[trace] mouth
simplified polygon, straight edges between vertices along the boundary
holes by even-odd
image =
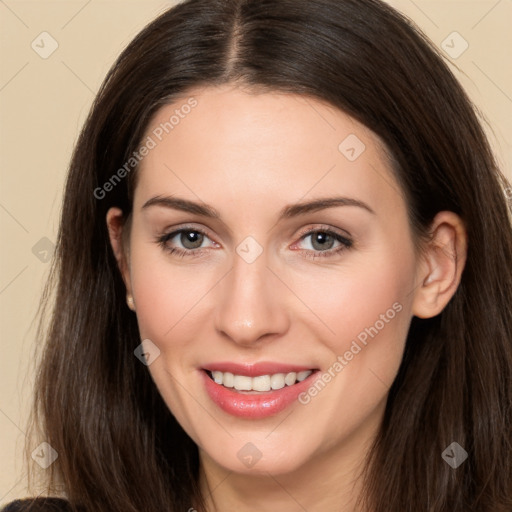
[[[251,376],[231,373],[218,370],[204,370],[210,379],[214,381],[215,383],[233,391],[243,394],[261,394],[279,390],[287,387],[291,387],[303,381],[318,370],[316,369],[293,371],[285,373],[273,373]]]
[[[233,364],[228,362],[212,364],[210,368],[202,368],[200,372],[206,393],[214,404],[230,415],[245,419],[263,419],[277,414],[291,406],[297,401],[300,394],[305,392],[313,384],[320,374],[319,369],[273,363],[262,363],[253,365]]]

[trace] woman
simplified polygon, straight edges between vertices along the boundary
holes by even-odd
[[[55,299],[36,387],[34,415],[48,464],[48,494],[62,497],[11,503],[5,510],[158,511],[281,510],[506,512],[512,510],[512,409],[511,278],[512,238],[506,194],[509,185],[498,169],[471,103],[436,51],[401,15],[377,0],[304,0],[254,1],[188,0],[164,13],[140,33],[118,59],[101,88],[76,147],[68,175],[54,269]]]

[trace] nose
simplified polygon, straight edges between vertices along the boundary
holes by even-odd
[[[235,253],[233,266],[231,270],[219,284],[215,317],[215,327],[222,336],[227,337],[233,342],[242,346],[255,346],[271,340],[286,333],[289,327],[289,305],[285,303],[289,298],[286,293],[286,288],[273,271],[269,268],[266,253],[264,252],[255,261],[249,263]]]

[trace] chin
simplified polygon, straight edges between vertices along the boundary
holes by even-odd
[[[203,443],[203,451],[206,451],[206,456],[216,464],[232,472],[240,474],[268,476],[269,473],[275,475],[292,473],[303,468],[313,456],[313,452],[307,454],[304,443],[295,434],[295,438],[291,443],[283,443],[280,438],[272,441],[268,438],[269,431],[251,436],[246,434],[235,438],[230,438],[229,442],[225,442],[209,446]],[[291,434],[288,438],[291,442]]]

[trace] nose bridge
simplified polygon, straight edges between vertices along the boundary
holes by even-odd
[[[282,297],[274,275],[266,266],[269,264],[267,254],[260,245],[249,237],[238,246],[234,255],[232,269],[223,281],[216,313],[216,328],[236,343],[246,345],[251,344],[268,334],[282,334],[288,328],[288,321]]]

